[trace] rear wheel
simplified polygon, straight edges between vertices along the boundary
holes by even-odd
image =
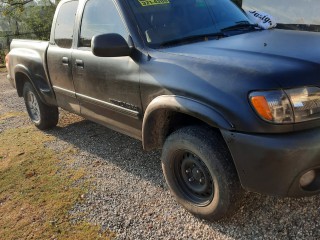
[[[59,116],[58,108],[55,106],[51,106],[44,104],[41,100],[39,96],[30,82],[26,82],[24,85],[23,90],[23,96],[28,114],[31,120],[35,125],[38,128],[42,130],[49,129],[54,127],[57,125]]]
[[[219,133],[203,127],[193,126],[195,127],[185,127],[171,134],[167,139],[163,147],[162,158],[162,167],[167,183],[172,194],[182,206],[192,213],[201,218],[212,220],[217,220],[233,213],[241,201],[243,193],[233,162],[226,145],[223,139]]]

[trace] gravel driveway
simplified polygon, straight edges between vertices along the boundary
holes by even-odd
[[[320,197],[297,199],[281,199],[250,193],[246,195],[245,204],[234,217],[218,222],[213,223],[197,219],[180,207],[170,195],[162,175],[160,157],[160,152],[143,152],[140,142],[66,112],[62,111],[58,127],[47,132],[58,139],[47,146],[53,148],[58,152],[69,147],[77,148],[77,154],[74,164],[86,168],[88,176],[92,182],[91,190],[85,197],[84,203],[75,206],[72,212],[75,216],[82,216],[88,221],[117,233],[117,239],[320,239]],[[15,92],[5,78],[3,72],[0,76],[0,113],[24,111],[23,100],[18,98]],[[11,119],[10,127],[18,127],[28,123],[26,115]],[[0,123],[0,132],[9,127]],[[75,220],[81,220],[81,217],[75,217]]]

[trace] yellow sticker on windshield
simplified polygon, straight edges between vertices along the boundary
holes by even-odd
[[[146,6],[160,5],[165,4],[170,4],[170,1],[168,0],[138,0],[143,7]]]

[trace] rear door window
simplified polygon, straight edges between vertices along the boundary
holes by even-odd
[[[76,15],[78,5],[78,1],[70,1],[61,5],[57,18],[54,35],[54,40],[56,44],[60,47],[65,48],[71,48],[72,44],[73,36],[73,32]]]

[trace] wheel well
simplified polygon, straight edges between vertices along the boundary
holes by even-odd
[[[161,109],[152,114],[149,120],[149,124],[147,124],[143,130],[143,141],[144,149],[149,150],[162,148],[165,141],[168,136],[175,131],[186,126],[196,125],[201,126],[206,126],[215,129],[214,127],[210,126],[206,123],[199,119],[184,113],[172,111],[164,109]]]
[[[23,93],[23,87],[25,83],[25,82],[30,81],[28,77],[23,73],[18,73],[20,72],[16,73],[15,78],[17,92],[19,97],[22,97]]]
[[[177,112],[172,112],[170,117],[169,120],[168,124],[167,133],[164,135],[164,139],[165,138],[173,132],[183,127],[193,125],[206,125],[204,122],[196,118],[189,115]]]

